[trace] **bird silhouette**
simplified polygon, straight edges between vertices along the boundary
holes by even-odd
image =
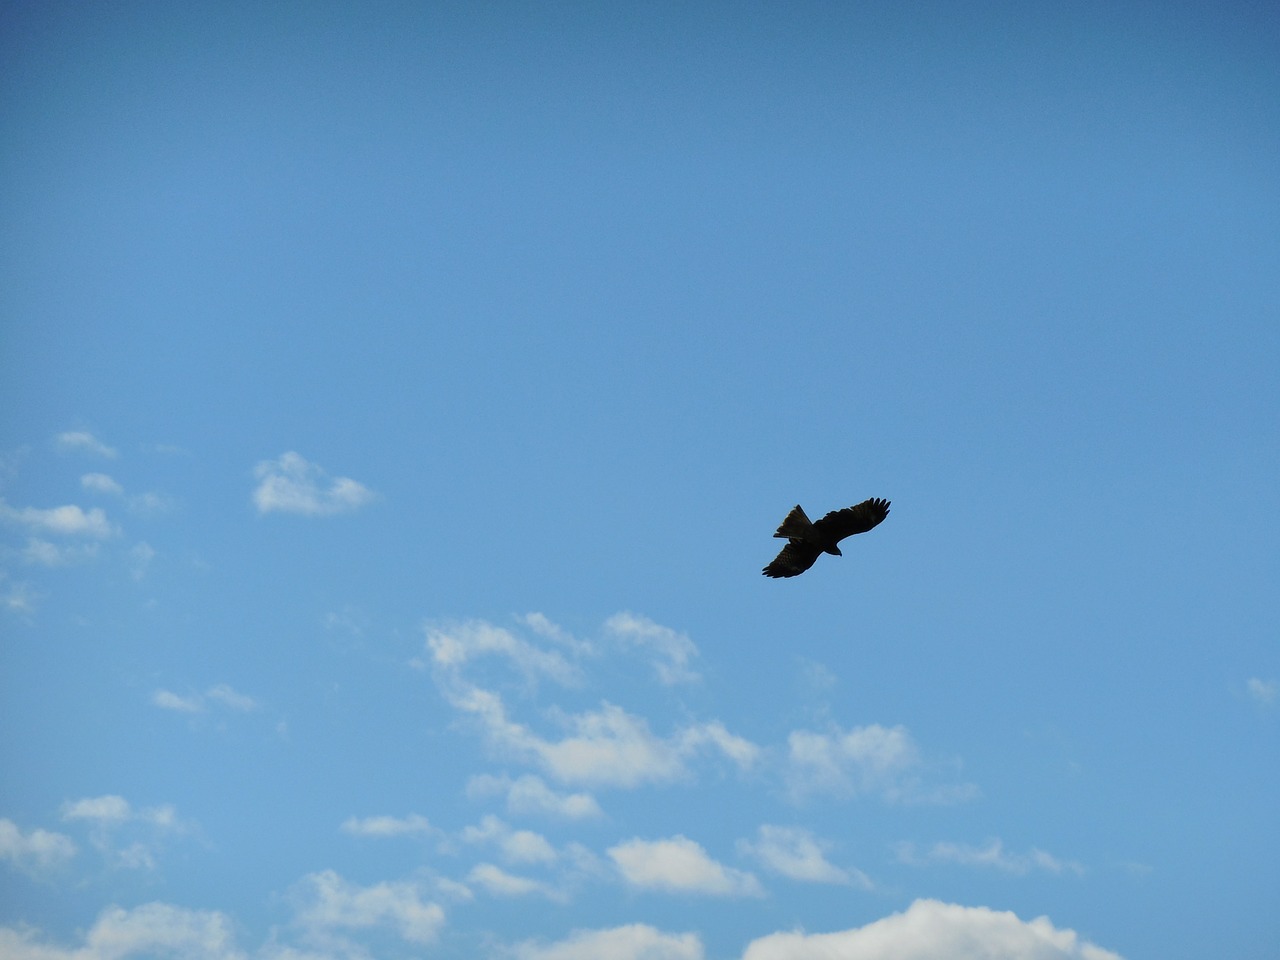
[[[889,500],[870,498],[854,506],[831,512],[815,522],[811,522],[800,505],[796,505],[775,532],[774,537],[785,538],[789,541],[773,561],[761,571],[765,576],[776,578],[794,577],[809,569],[823,552],[842,557],[838,542],[849,536],[869,531],[885,519],[889,512]]]

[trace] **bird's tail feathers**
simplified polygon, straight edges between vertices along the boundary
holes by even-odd
[[[812,530],[812,524],[800,505],[797,505],[787,516],[774,534],[778,538],[787,538],[804,539],[808,537]]]

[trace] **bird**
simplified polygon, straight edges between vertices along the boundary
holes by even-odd
[[[775,532],[774,537],[785,538],[789,541],[773,561],[763,568],[762,573],[770,578],[784,578],[797,576],[810,568],[823,552],[842,557],[838,542],[851,535],[867,532],[883,521],[889,512],[890,501],[879,498],[870,498],[856,505],[831,512],[815,522],[811,522],[800,505],[796,505]]]

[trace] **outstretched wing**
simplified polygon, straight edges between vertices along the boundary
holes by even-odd
[[[813,524],[825,541],[833,544],[848,536],[869,531],[885,519],[889,512],[889,500],[877,498],[871,498],[853,506],[829,513]]]
[[[762,571],[764,575],[774,578],[792,577],[798,575],[811,567],[822,551],[818,546],[792,540],[780,552]]]

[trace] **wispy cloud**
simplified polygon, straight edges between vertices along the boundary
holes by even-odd
[[[385,928],[395,932],[404,940],[419,945],[427,945],[435,942],[445,921],[445,911],[436,903],[423,899],[423,892],[417,884],[410,882],[385,882],[366,887],[349,883],[331,869],[305,876],[294,891],[299,907],[297,922],[313,934],[336,930]]]
[[[558,853],[545,837],[533,831],[512,828],[499,818],[488,814],[476,825],[465,828],[462,833],[462,839],[468,843],[494,845],[499,849],[507,862],[517,864],[552,863],[559,859]]]
[[[412,814],[401,818],[390,816],[376,816],[363,818],[349,817],[341,826],[342,831],[357,836],[384,838],[407,836],[425,836],[436,832],[427,819],[419,814]]]
[[[763,889],[754,875],[728,867],[712,859],[699,844],[681,835],[666,839],[649,841],[636,838],[609,848],[607,852],[624,880],[636,888],[673,893],[736,897],[747,896],[763,896]]]
[[[606,632],[630,646],[642,649],[650,654],[652,666],[661,683],[668,685],[696,682],[700,679],[699,674],[691,668],[690,663],[698,654],[697,647],[687,635],[656,623],[650,619],[627,612],[621,612],[609,618],[604,624]]]
[[[697,933],[667,934],[645,924],[632,924],[607,929],[574,931],[568,938],[552,943],[544,944],[528,941],[515,946],[512,952],[517,960],[654,960],[703,960],[705,952]]]
[[[261,461],[253,471],[259,482],[252,495],[252,500],[260,513],[282,512],[311,516],[326,516],[352,511],[372,501],[377,496],[368,487],[348,477],[332,478],[319,466],[290,451],[281,455],[279,459]]]
[[[929,787],[923,781],[924,765],[915,741],[903,726],[888,727],[873,724],[845,730],[836,727],[825,733],[801,730],[789,734],[786,778],[789,793],[795,801],[817,794],[851,797],[861,795],[877,795],[888,801],[927,802],[957,802],[975,797],[978,791],[971,783]]]
[[[244,960],[245,955],[235,947],[234,924],[228,916],[216,911],[193,910],[156,902],[129,909],[112,906],[103,911],[85,934],[82,945],[72,948],[65,948],[39,941],[33,929],[24,927],[16,929],[0,927],[0,955],[15,960],[120,960],[127,957],[177,957],[193,960]]]
[[[59,545],[36,537],[30,537],[21,555],[23,562],[32,565],[48,567],[59,567],[90,560],[97,556],[99,543]]]
[[[44,874],[70,861],[76,855],[77,847],[70,837],[57,833],[38,828],[24,832],[12,820],[0,818],[0,860],[7,861],[24,872],[33,875]]]
[[[80,479],[81,486],[87,490],[115,496],[123,495],[123,487],[109,475],[95,472],[82,475]]]
[[[492,796],[496,794],[505,794],[507,811],[514,814],[538,814],[573,820],[599,817],[603,814],[600,806],[592,795],[583,792],[564,794],[553,790],[540,777],[533,775],[523,775],[514,779],[507,776],[497,776],[485,774],[472,777],[467,784],[467,795],[474,797]]]
[[[581,682],[581,671],[557,651],[540,648],[505,629],[483,621],[468,621],[449,625],[429,625],[425,627],[427,648],[434,666],[453,672],[461,670],[468,662],[487,657],[500,657],[510,663],[527,679],[546,677],[564,685],[572,685]]]
[[[119,866],[136,869],[154,869],[161,846],[168,837],[189,833],[193,826],[179,819],[174,807],[168,804],[137,809],[120,795],[104,795],[66,802],[62,808],[62,819],[67,822],[84,822],[90,826],[90,840],[94,848]]]
[[[918,866],[929,864],[949,864],[996,869],[1021,876],[1037,870],[1055,874],[1070,873],[1081,876],[1085,871],[1082,865],[1074,861],[1062,860],[1034,847],[1025,853],[1016,853],[1006,850],[1001,839],[993,838],[981,846],[950,842],[939,842],[924,850],[909,842],[898,843],[895,847],[896,857],[900,863]]]
[[[466,881],[492,895],[502,897],[521,897],[533,895],[539,895],[558,902],[564,902],[568,899],[565,893],[545,883],[528,877],[516,875],[490,863],[479,863],[467,873]]]
[[[101,508],[84,509],[77,505],[65,505],[49,508],[37,508],[31,507],[15,508],[0,499],[0,519],[25,528],[33,532],[64,536],[77,536],[104,539],[114,536],[119,530],[109,522],[105,513]]]
[[[827,960],[834,957],[863,958],[892,956],[894,960],[988,960],[993,957],[1044,960],[1121,960],[1119,955],[1081,939],[1074,930],[1055,927],[1045,916],[1024,922],[1013,913],[996,911],[983,907],[968,907],[931,900],[916,900],[907,910],[855,929],[823,934],[796,932],[776,933],[751,942],[742,960]]]
[[[81,452],[113,460],[118,454],[116,450],[101,441],[88,431],[67,431],[56,435],[55,440],[56,446],[63,451],[72,452]]]
[[[864,889],[871,889],[873,885],[869,878],[860,871],[843,869],[829,862],[825,854],[831,845],[817,839],[808,831],[801,828],[770,825],[761,825],[755,840],[739,840],[738,847],[740,853],[753,858],[769,870],[791,879],[804,882],[856,885]]]
[[[166,689],[158,689],[152,695],[151,701],[153,705],[171,711],[194,714],[206,712],[210,703],[232,712],[247,713],[259,709],[259,703],[254,698],[236,691],[227,684],[216,684],[202,694],[195,693],[182,696]]]
[[[1246,689],[1250,697],[1259,703],[1266,705],[1274,704],[1280,696],[1280,682],[1275,679],[1262,679],[1253,676],[1246,682]]]

